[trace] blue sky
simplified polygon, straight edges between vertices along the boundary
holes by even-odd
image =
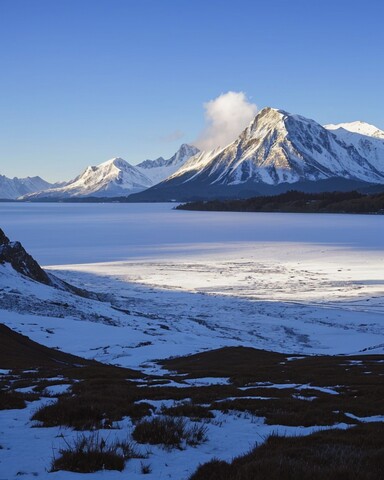
[[[272,0],[266,1],[182,0],[0,0],[0,173],[9,176],[39,175],[51,181],[69,180],[90,164],[97,164],[118,155],[135,164],[147,158],[170,157],[182,142],[193,143],[204,128],[204,103],[228,91],[242,92],[259,107],[272,106],[310,117],[324,124],[361,119],[384,129],[384,2],[377,0],[358,1],[354,0]]]

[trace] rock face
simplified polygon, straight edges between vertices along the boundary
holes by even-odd
[[[23,247],[20,242],[11,242],[0,228],[0,264],[8,263],[18,272],[34,280],[47,285],[53,285],[52,281],[48,275],[30,255],[26,251]]]
[[[8,264],[17,272],[37,282],[56,288],[60,290],[69,292],[82,297],[95,299],[99,299],[98,295],[83,289],[73,286],[51,274],[49,274],[42,269],[38,263],[24,248],[20,242],[11,242],[4,232],[0,228],[0,265]]]

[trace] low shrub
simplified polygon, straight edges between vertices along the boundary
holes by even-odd
[[[203,443],[207,438],[206,434],[207,430],[206,426],[195,424],[189,427],[185,419],[169,417],[157,417],[150,419],[140,421],[136,426],[131,436],[139,443],[159,444],[169,448],[182,448],[183,444],[196,445]]]
[[[22,394],[18,393],[19,392],[5,391],[0,391],[0,410],[13,409],[22,409],[26,407],[26,404]]]
[[[170,416],[177,416],[175,417],[181,416],[188,417],[192,419],[210,418],[214,418],[213,413],[206,407],[198,405],[188,403],[184,403],[171,407],[163,407],[161,411],[164,414]]]
[[[66,442],[66,447],[59,450],[60,456],[53,459],[51,467],[52,472],[63,470],[80,473],[90,473],[102,470],[114,470],[123,471],[126,459],[122,449],[118,442],[108,445],[105,439],[96,434],[89,436],[81,435],[71,443]]]
[[[141,473],[144,474],[150,474],[152,472],[152,468],[150,464],[141,462]]]
[[[207,429],[206,425],[202,424],[199,424],[195,423],[186,429],[185,435],[186,443],[191,446],[195,446],[199,445],[207,440]]]

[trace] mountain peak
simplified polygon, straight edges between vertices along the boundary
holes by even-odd
[[[127,161],[120,157],[115,157],[113,158],[108,160],[98,165],[98,167],[102,167],[115,166],[118,168],[125,167],[128,163]]]
[[[53,188],[29,195],[22,199],[51,198],[88,197],[88,196],[105,197],[111,197],[124,196],[144,190],[152,185],[151,180],[142,172],[137,168],[131,165],[126,161],[120,157],[115,157],[95,166],[88,166],[78,177],[61,187]]]
[[[337,124],[328,124],[323,127],[329,130],[337,130],[341,128],[349,132],[376,138],[384,140],[384,131],[373,125],[363,121],[358,120],[356,121]]]
[[[167,159],[160,157],[155,160],[146,160],[135,166],[139,169],[152,180],[152,184],[154,185],[161,182],[173,174],[185,164],[188,160],[199,152],[197,148],[191,145],[184,143],[179,148],[175,154],[171,158]]]
[[[157,188],[155,193],[172,189],[172,198],[180,198],[175,193],[180,188],[180,195],[187,191],[197,193],[203,197],[209,189],[230,188],[235,187],[239,192],[241,187],[250,194],[266,188],[303,182],[313,183],[333,178],[375,183],[384,183],[384,174],[382,164],[382,149],[376,148],[376,143],[382,143],[380,139],[364,137],[362,143],[357,146],[357,141],[363,136],[342,130],[350,136],[359,137],[355,143],[349,138],[342,139],[334,133],[329,131],[314,120],[276,108],[267,107],[260,110],[251,123],[234,142],[221,149],[196,155]],[[357,123],[348,128],[368,129],[367,124]],[[379,135],[375,129],[374,135]]]

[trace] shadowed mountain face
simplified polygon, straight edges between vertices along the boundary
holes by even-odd
[[[7,327],[3,324],[0,324],[0,360],[1,368],[5,368],[14,369],[18,368],[51,367],[64,366],[68,365],[75,366],[96,364],[96,362],[83,359],[79,357],[46,347],[31,340],[27,337],[16,332]]]

